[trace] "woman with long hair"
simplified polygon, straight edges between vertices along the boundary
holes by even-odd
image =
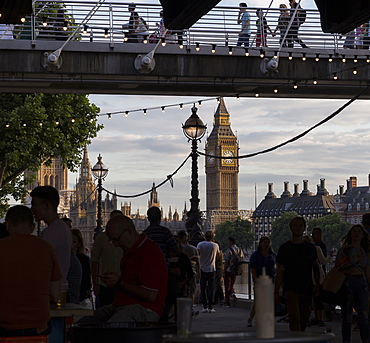
[[[342,239],[343,245],[339,250],[337,254],[335,266],[347,276],[344,282],[346,289],[346,297],[341,309],[342,313],[342,339],[344,343],[351,342],[352,309],[355,308],[358,315],[358,323],[360,330],[360,335],[363,342],[370,342],[368,311],[368,293],[370,278],[370,251],[369,246],[370,242],[368,233],[360,223],[352,226],[346,235]]]
[[[275,264],[276,266],[276,255],[273,251],[271,245],[271,241],[269,237],[265,236],[260,238],[257,250],[253,252],[250,259],[249,268],[250,268],[254,284],[256,278],[262,275],[263,267],[265,267],[266,275],[270,276],[274,282],[276,271]],[[248,328],[252,326],[252,321],[255,315],[255,306],[253,302],[247,324]]]

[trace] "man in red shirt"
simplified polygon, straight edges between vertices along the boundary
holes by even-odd
[[[109,287],[115,289],[114,300],[113,304],[104,306],[96,310],[93,317],[85,317],[78,323],[95,322],[129,322],[142,321],[154,322],[158,320],[163,312],[167,290],[167,281],[168,277],[166,261],[162,252],[159,247],[144,234],[138,234],[131,219],[123,215],[118,215],[109,220],[107,224],[106,233],[109,239],[117,248],[121,248],[124,253],[120,264],[121,272],[121,276],[113,272],[106,272],[103,276],[102,281]]]

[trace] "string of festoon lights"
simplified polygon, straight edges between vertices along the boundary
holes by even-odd
[[[179,103],[156,106],[144,108],[129,110],[123,110],[119,111],[111,112],[100,113],[99,116],[106,116],[109,118],[107,119],[112,119],[112,115],[124,114],[125,117],[128,117],[130,113],[137,113],[141,112],[142,114],[146,116],[147,115],[149,111],[157,110],[161,110],[162,113],[165,113],[166,109],[170,108],[177,107],[181,110],[183,110],[185,105],[193,105],[197,104],[198,107],[201,107],[204,102],[217,100],[218,104],[220,101],[220,97],[213,97],[211,98],[204,99],[193,101],[183,102]]]
[[[209,155],[199,151],[197,151],[197,154],[207,157],[210,157],[220,159],[241,159],[250,158],[262,154],[268,153],[273,151],[297,140],[303,137],[309,133],[313,130],[329,121],[335,117],[356,100],[364,93],[370,88],[370,82],[366,87],[348,101],[338,109],[319,122],[309,128],[301,133],[281,143],[266,149],[253,153],[245,155],[233,156],[225,156]],[[172,173],[168,175],[161,183],[153,188],[156,189],[164,185],[165,183],[170,182],[173,188],[173,176],[184,166],[187,161],[191,156],[191,154],[189,154],[176,170]],[[104,188],[102,189],[110,194],[118,197],[127,198],[135,198],[149,193],[154,189],[152,188],[148,189],[147,191],[132,195],[119,195],[115,192],[112,192]],[[219,101],[221,98],[215,98]]]

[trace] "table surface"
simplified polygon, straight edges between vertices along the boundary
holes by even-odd
[[[86,307],[71,303],[67,303],[64,307],[59,307],[55,305],[51,305],[50,312],[51,317],[55,318],[58,317],[65,317],[86,316],[90,316],[94,314],[94,310]]]
[[[329,342],[336,336],[332,333],[322,333],[296,332],[283,332],[275,331],[275,338],[269,339],[257,339],[254,332],[245,332],[223,333],[213,333],[191,334],[186,338],[175,335],[163,335],[163,343],[227,343],[231,342],[250,343],[259,343],[262,341],[266,343],[270,342],[277,343],[291,343],[304,342],[308,343],[319,342]]]

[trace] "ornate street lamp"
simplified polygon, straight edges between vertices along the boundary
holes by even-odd
[[[186,228],[189,234],[189,243],[195,246],[201,241],[204,240],[200,224],[201,212],[200,214],[199,206],[200,198],[199,200],[198,177],[198,155],[197,153],[198,143],[204,135],[206,130],[206,125],[203,124],[202,120],[197,116],[197,109],[194,104],[192,108],[192,114],[182,126],[184,134],[192,144],[191,157],[192,155],[191,194],[191,200],[190,198],[191,207],[187,214]]]
[[[107,176],[108,172],[108,168],[103,164],[101,155],[99,154],[98,158],[98,162],[93,166],[92,171],[93,175],[98,181],[98,203],[97,222],[97,226],[95,229],[95,234],[97,235],[102,232],[102,180]]]

